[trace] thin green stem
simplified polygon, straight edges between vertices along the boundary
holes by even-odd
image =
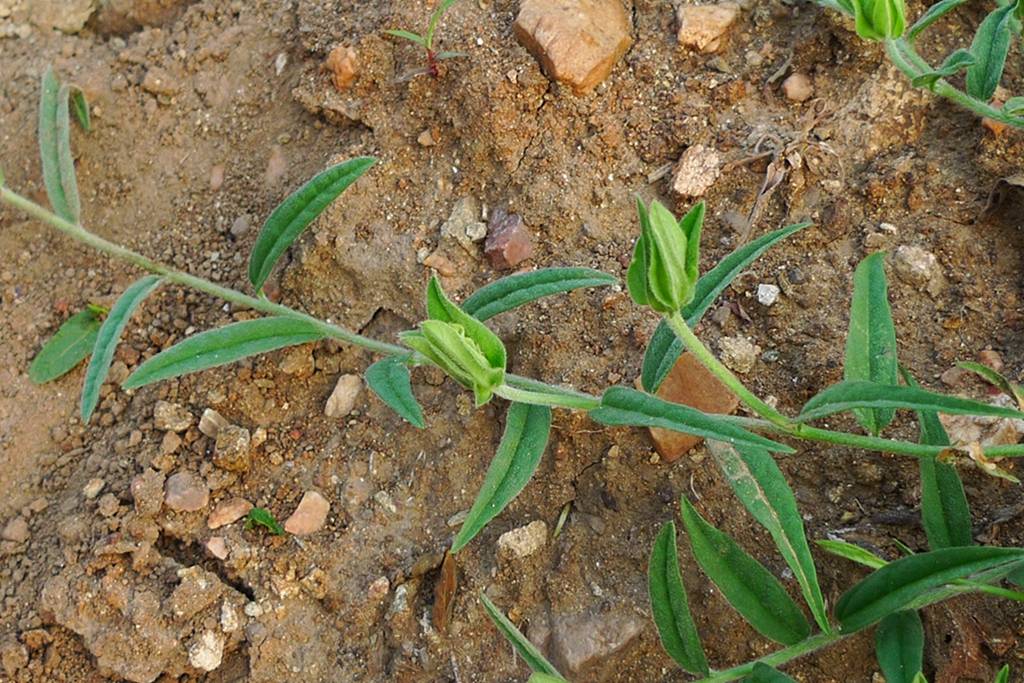
[[[751,392],[724,364],[719,361],[693,332],[680,314],[677,312],[664,317],[667,323],[688,350],[713,374],[735,394],[750,409],[773,424],[783,428],[788,433],[793,433],[794,422]]]
[[[302,320],[316,326],[327,337],[350,343],[380,354],[398,357],[407,361],[425,361],[408,348],[368,338],[340,326],[263,298],[251,296],[172,268],[89,232],[80,225],[72,223],[4,186],[0,186],[0,200],[53,227],[75,240],[113,257],[163,277],[168,281],[195,289],[238,305],[270,314]],[[938,455],[944,448],[828,430],[795,423],[759,399],[710,353],[679,316],[677,321],[669,319],[669,323],[691,351],[701,360],[753,409],[766,419],[731,416],[721,417],[746,428],[777,433],[807,440],[864,448],[869,450],[922,457]],[[588,411],[600,406],[601,398],[584,392],[509,373],[506,377],[505,384],[497,393],[510,400],[549,406]],[[985,454],[989,458],[1024,456],[1024,444],[986,447]]]
[[[975,98],[953,86],[943,79],[938,79],[932,88],[935,94],[949,99],[980,116],[1016,127],[1024,127],[1024,118],[1010,115],[998,108]],[[891,62],[910,79],[923,75],[934,69],[917,53],[912,44],[903,38],[885,40],[886,52]]]
[[[368,338],[337,325],[263,298],[254,297],[172,268],[89,232],[80,225],[72,223],[5,187],[0,187],[0,199],[33,217],[46,223],[72,238],[101,252],[155,274],[160,275],[168,281],[198,290],[237,305],[251,308],[268,314],[298,319],[313,324],[327,336],[356,345],[380,354],[408,357],[413,353],[404,347]]]
[[[602,404],[599,398],[587,396],[572,396],[562,393],[556,394],[545,391],[533,391],[516,388],[508,384],[504,384],[495,390],[495,394],[510,401],[534,405],[558,407],[588,411],[597,408]]]
[[[700,680],[696,683],[723,683],[743,678],[751,673],[756,664],[760,663],[773,667],[781,666],[793,660],[831,645],[845,638],[848,634],[828,633],[820,633],[809,637],[795,644],[760,658],[726,670],[712,672],[712,674]]]

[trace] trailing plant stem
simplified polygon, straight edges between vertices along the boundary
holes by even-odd
[[[749,408],[772,424],[782,428],[785,433],[795,434],[793,421],[759,398],[752,392],[723,364],[719,361],[693,332],[679,313],[676,312],[665,317],[667,323],[687,348],[701,363],[736,395]]]
[[[1000,109],[973,97],[953,86],[943,79],[938,79],[933,86],[933,93],[951,100],[980,116],[1016,127],[1024,127],[1024,118],[1009,115]],[[886,52],[892,63],[909,78],[914,79],[933,70],[931,66],[917,53],[912,44],[903,38],[884,40]]]
[[[237,305],[247,307],[269,314],[302,320],[316,326],[325,336],[354,344],[375,352],[393,356],[408,357],[412,355],[412,351],[404,347],[371,339],[286,306],[272,302],[265,298],[254,297],[172,268],[129,249],[111,242],[84,229],[81,225],[70,222],[5,187],[0,187],[1,200],[48,224],[72,238],[101,252],[155,274],[162,276],[165,280],[201,291]]]
[[[53,227],[75,240],[115,258],[162,277],[166,280],[218,297],[233,304],[273,315],[293,318],[312,324],[327,337],[352,344],[382,355],[393,356],[411,364],[427,362],[424,358],[406,347],[369,338],[340,326],[263,298],[251,296],[175,269],[93,234],[78,224],[70,222],[4,186],[0,186],[0,200]],[[669,324],[691,352],[764,419],[730,416],[724,418],[748,429],[773,432],[802,439],[864,448],[869,450],[921,457],[936,456],[947,448],[827,430],[797,423],[783,415],[753,394],[723,365],[717,360],[678,315],[667,317]],[[602,405],[599,397],[573,389],[545,383],[538,380],[507,373],[504,385],[495,393],[511,401],[570,409],[589,411]],[[1024,455],[1023,447],[1011,445],[986,447],[985,455],[992,458]]]
[[[739,666],[725,670],[712,672],[709,676],[701,679],[696,683],[723,683],[736,680],[748,675],[752,672],[756,664],[760,663],[773,667],[777,667],[803,656],[829,646],[843,639],[850,634],[828,633],[820,633],[811,636],[795,644]]]

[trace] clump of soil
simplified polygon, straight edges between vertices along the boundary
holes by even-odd
[[[95,106],[95,132],[74,137],[85,225],[110,239],[223,284],[245,289],[247,256],[263,217],[288,193],[331,161],[371,153],[381,162],[301,238],[267,290],[282,301],[388,341],[421,318],[423,286],[433,271],[458,298],[502,274],[478,243],[442,229],[458,206],[478,205],[482,224],[497,211],[518,215],[533,239],[532,254],[519,267],[580,264],[624,276],[635,235],[634,196],[662,199],[682,213],[693,199],[674,194],[672,164],[698,145],[720,157],[721,176],[710,184],[703,250],[708,267],[744,240],[804,218],[816,223],[765,256],[730,288],[699,331],[717,352],[720,339],[744,338],[758,347],[747,381],[789,412],[840,376],[852,268],[871,250],[935,257],[924,277],[907,262],[889,268],[902,362],[930,387],[982,396],[985,387],[946,371],[988,347],[999,353],[1012,379],[1023,369],[1020,214],[983,210],[997,179],[1019,172],[1024,152],[1019,132],[993,132],[951,105],[910,89],[876,46],[857,40],[845,23],[818,7],[774,1],[744,5],[715,54],[680,49],[670,3],[632,0],[632,47],[593,93],[578,96],[550,79],[512,34],[518,3],[506,0],[458,3],[442,24],[441,45],[470,55],[445,62],[442,77],[412,76],[423,56],[382,30],[423,25],[429,3],[385,1],[358,6],[338,0],[125,3],[117,23],[101,11],[67,34],[34,24],[33,3],[0,0],[1,158],[9,185],[45,201],[33,137],[38,78],[47,64],[84,89]],[[25,371],[36,350],[68,314],[88,302],[110,304],[138,273],[69,243],[6,207],[0,210],[0,242],[0,526],[14,525],[0,544],[0,680],[413,681],[507,681],[527,675],[485,616],[476,597],[484,590],[576,680],[650,681],[679,679],[648,618],[645,561],[655,534],[685,495],[798,592],[766,534],[754,528],[701,448],[666,466],[641,430],[601,428],[581,415],[557,412],[549,451],[525,492],[457,558],[457,588],[439,629],[433,606],[444,553],[473,499],[502,431],[501,401],[473,411],[471,398],[436,372],[413,373],[429,428],[416,431],[363,389],[343,416],[323,413],[340,375],[361,374],[373,357],[329,342],[287,350],[129,393],[116,386],[141,361],[193,332],[252,315],[177,286],[159,289],[129,326],[91,425],[76,419],[82,368],[49,386],[32,386]],[[617,288],[576,292],[495,319],[515,371],[592,391],[633,382],[656,319]],[[795,488],[811,539],[835,535],[897,557],[896,541],[924,550],[915,462],[839,448],[804,445],[779,463]],[[965,597],[925,610],[929,681],[991,680],[997,667],[1024,652],[1024,611],[993,598]],[[772,648],[731,611],[681,546],[685,578],[710,660],[721,666],[765,654]],[[964,469],[979,542],[1011,546],[1024,542],[1021,487]],[[876,672],[871,635],[866,633],[787,667],[799,681],[871,681]],[[211,529],[210,513],[239,498],[286,520],[312,491],[328,502],[328,515],[303,514],[304,536],[275,536],[235,521]],[[217,439],[199,421],[209,408],[249,436],[249,459],[215,459]],[[567,504],[568,522],[528,553],[499,552],[499,536],[542,520],[550,530]],[[817,553],[823,587],[830,604],[864,572],[848,563]],[[966,42],[981,14],[971,8],[944,23],[935,52]],[[355,52],[358,74],[341,92],[324,62],[339,45]],[[756,298],[759,284],[778,285],[781,295],[768,307]],[[909,414],[892,427],[893,436],[916,438]],[[1020,93],[1023,75],[1013,63],[1004,84]],[[181,414],[180,424],[157,415],[158,401]]]

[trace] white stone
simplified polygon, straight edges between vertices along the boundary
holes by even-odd
[[[690,198],[703,196],[719,176],[720,159],[717,151],[701,144],[697,144],[690,147],[683,153],[678,163],[672,184],[673,191],[682,196]]]
[[[737,336],[735,337],[724,337],[719,340],[719,345],[721,352],[721,361],[729,368],[741,374],[745,374],[751,371],[755,365],[758,348],[746,337]]]
[[[212,631],[207,630],[203,632],[201,636],[190,644],[188,651],[190,665],[197,669],[208,672],[216,669],[221,665],[223,657],[224,641],[222,636]]]
[[[356,374],[346,374],[339,377],[334,389],[325,406],[325,416],[332,418],[341,418],[347,416],[354,408],[362,388],[362,379]]]
[[[220,623],[222,631],[226,633],[230,633],[236,631],[240,626],[240,619],[236,608],[226,599],[221,606],[221,612]]]
[[[87,499],[91,500],[97,497],[104,487],[105,483],[103,479],[95,478],[89,481],[82,489],[83,496]]]
[[[199,426],[200,432],[211,438],[216,438],[220,430],[229,425],[228,420],[215,410],[207,408],[203,413],[200,419]]]
[[[774,284],[760,283],[757,288],[757,298],[760,303],[765,306],[771,306],[777,301],[780,294],[780,288]]]
[[[498,550],[500,555],[510,558],[520,559],[530,556],[539,550],[545,545],[547,538],[547,524],[541,520],[537,520],[525,526],[503,533],[498,540]]]

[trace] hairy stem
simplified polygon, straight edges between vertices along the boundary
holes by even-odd
[[[405,357],[412,356],[412,351],[404,347],[368,338],[334,324],[269,300],[251,296],[175,269],[89,232],[80,225],[70,222],[5,187],[0,187],[0,197],[3,201],[48,224],[72,238],[101,252],[155,274],[160,275],[168,281],[198,290],[237,305],[251,308],[268,314],[302,320],[316,326],[326,336],[353,344],[381,354]]]
[[[89,232],[80,225],[68,221],[0,184],[0,200],[53,227],[75,240],[115,258],[161,276],[167,280],[267,314],[302,320],[316,326],[327,337],[353,344],[379,354],[420,362],[426,361],[406,347],[372,339],[337,325],[263,298],[254,297],[172,268]],[[710,353],[677,314],[667,320],[691,351],[751,407],[765,419],[733,416],[721,417],[748,429],[771,432],[807,440],[864,448],[868,450],[921,457],[936,456],[946,448],[834,431],[795,423],[759,399]],[[509,400],[568,409],[590,411],[600,406],[601,398],[587,393],[508,373],[504,385],[495,393]],[[988,446],[984,453],[989,458],[1024,456],[1024,445]]]
[[[784,429],[788,433],[793,433],[794,423],[790,419],[762,400],[752,392],[723,364],[719,361],[693,332],[679,313],[677,312],[665,317],[668,324],[689,351],[713,374],[735,394],[750,409],[773,424]]]
[[[1024,118],[1010,115],[998,108],[975,98],[953,86],[943,79],[939,79],[933,86],[933,93],[951,100],[980,116],[1016,127],[1024,127]],[[931,71],[931,67],[916,51],[911,43],[902,38],[885,40],[886,52],[891,62],[909,78],[913,79]]]
[[[831,645],[846,637],[846,634],[830,633],[820,633],[811,636],[795,644],[760,658],[726,670],[712,672],[712,674],[700,680],[696,683],[723,683],[736,680],[749,675],[757,663],[773,667],[780,666],[800,657]]]

